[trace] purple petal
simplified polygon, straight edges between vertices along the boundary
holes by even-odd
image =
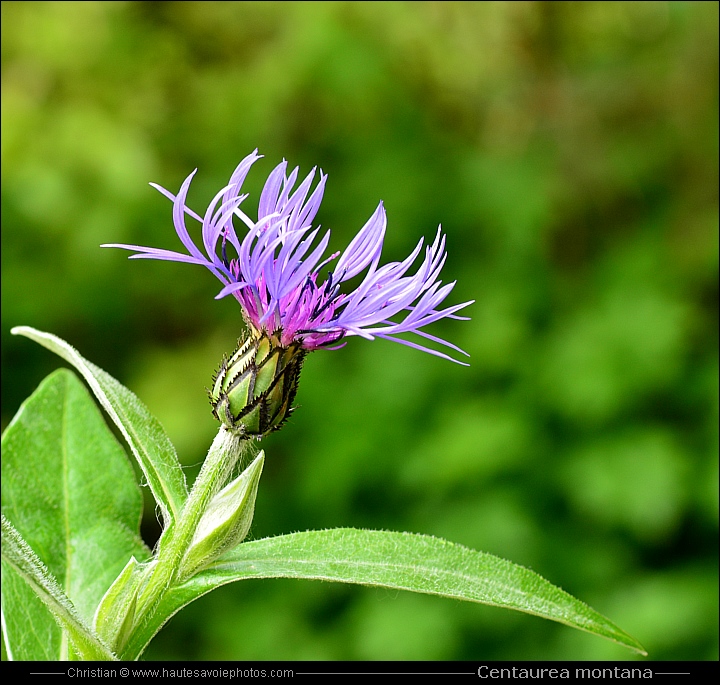
[[[444,353],[434,349],[420,345],[416,343],[392,336],[380,334],[377,334],[377,336],[386,340],[399,343],[430,354],[453,362],[463,366],[469,366],[468,363],[457,360],[450,356]]]
[[[347,280],[358,274],[372,262],[376,265],[379,260],[382,248],[386,226],[386,215],[382,201],[373,214],[343,253],[336,267],[340,282]]]
[[[157,190],[174,202],[177,196],[173,194],[157,184],[151,182],[149,185]],[[185,206],[184,211],[193,218],[202,224],[202,218],[196,213],[192,210]]]
[[[282,209],[288,204],[288,197],[296,181],[299,170],[298,166],[291,172],[290,176],[284,179],[282,190],[278,199],[276,209]]]
[[[249,286],[249,284],[242,282],[235,282],[227,285],[215,296],[215,299],[220,299],[228,295],[239,291]]]
[[[173,207],[173,220],[176,231],[181,240],[192,256],[198,258],[202,258],[201,252],[190,238],[186,227],[184,217],[185,201],[189,188],[191,182],[197,170],[197,168],[189,175],[183,183],[178,194],[175,199]]]
[[[250,169],[255,162],[262,158],[262,155],[257,155],[258,151],[256,148],[252,153],[243,159],[234,171],[229,180],[226,193],[223,198],[224,202],[228,201],[233,194],[237,195]]]
[[[324,192],[327,175],[320,171],[320,180],[315,189],[298,216],[297,221],[299,227],[309,226],[315,217],[320,206]]]
[[[269,176],[263,188],[259,202],[258,219],[260,220],[276,211],[278,198],[282,183],[285,178],[285,173],[288,162],[284,161],[276,166]]]
[[[203,265],[208,267],[209,261],[203,257],[198,258],[167,250],[132,245],[120,244],[104,244],[100,247],[111,247],[132,250],[136,250],[139,254],[130,255],[129,259],[146,258],[150,258],[171,261],[176,261]]]

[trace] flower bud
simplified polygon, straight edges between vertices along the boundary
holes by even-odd
[[[125,645],[134,626],[138,592],[143,581],[146,577],[147,564],[140,564],[133,555],[120,574],[105,594],[96,610],[94,618],[94,625],[98,635],[110,645],[113,651],[117,653],[121,652]]]
[[[228,430],[260,439],[264,435],[279,428],[291,412],[303,360],[307,352],[297,343],[285,348],[264,332],[253,331],[245,341],[239,341],[238,347],[229,359],[224,359],[215,377],[210,397],[214,415]]]
[[[254,508],[258,485],[264,462],[264,452],[261,451],[257,458],[235,479],[214,496],[208,505],[199,522],[189,549],[182,563],[178,576],[181,581],[189,577],[214,560],[224,552],[239,544],[248,534],[254,514]]]

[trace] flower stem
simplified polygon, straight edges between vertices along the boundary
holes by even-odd
[[[163,540],[152,565],[147,582],[138,599],[136,627],[147,624],[151,620],[164,594],[173,584],[204,512],[215,494],[224,486],[235,466],[249,447],[248,440],[228,430],[221,426],[209,450],[200,472],[195,482],[175,528],[167,540]],[[128,643],[128,651],[122,656],[126,659],[134,659],[141,653],[146,645],[134,645],[131,638]]]

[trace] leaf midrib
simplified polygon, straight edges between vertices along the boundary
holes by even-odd
[[[317,566],[321,565],[345,568],[377,568],[391,570],[396,569],[405,572],[411,571],[420,574],[424,571],[439,576],[468,581],[474,586],[478,586],[478,577],[470,574],[442,569],[432,566],[383,562],[315,560],[297,559],[288,558],[280,560],[283,565],[290,564],[300,566]],[[252,565],[256,562],[266,566],[270,560],[266,558],[247,559],[229,561],[213,565],[207,569],[213,571],[232,573],[234,565],[241,563]],[[490,587],[503,589],[508,595],[528,597],[533,594],[523,590],[519,590],[508,584],[494,581],[485,582]],[[303,576],[320,580],[334,580],[338,576],[323,575]],[[448,597],[463,596],[459,593],[455,595],[448,592],[437,592],[427,591],[428,593]],[[552,600],[543,600],[546,604],[554,606],[560,611],[564,606]],[[512,604],[502,602],[508,606]]]

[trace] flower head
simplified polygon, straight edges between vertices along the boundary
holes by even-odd
[[[423,261],[413,275],[407,273],[424,248],[422,238],[406,260],[378,266],[386,227],[386,215],[382,202],[343,253],[335,253],[323,259],[331,235],[328,230],[319,238],[320,228],[311,226],[323,197],[327,176],[321,172],[313,190],[314,168],[294,191],[299,169],[288,174],[285,160],[270,173],[260,196],[257,221],[253,221],[240,207],[248,196],[240,191],[251,166],[261,157],[256,150],[240,162],[226,186],[218,192],[202,217],[184,203],[195,171],[187,177],[176,196],[156,184],[151,185],[173,201],[174,228],[188,253],[124,244],[103,245],[136,251],[131,257],[185,262],[205,266],[224,284],[217,298],[231,295],[240,303],[245,321],[257,336],[266,336],[281,347],[298,347],[305,351],[329,347],[335,350],[343,337],[385,338],[459,363],[448,354],[398,336],[411,333],[464,354],[457,346],[420,330],[440,318],[464,318],[454,314],[472,302],[439,308],[455,284],[442,285],[438,277],[445,260],[445,239],[439,227],[433,243],[425,247]],[[193,241],[186,226],[186,215],[201,223],[204,253]],[[357,289],[343,294],[340,285],[368,269]],[[245,224],[246,232],[239,237],[232,221],[236,218]],[[334,267],[322,281],[319,271],[337,258]]]

